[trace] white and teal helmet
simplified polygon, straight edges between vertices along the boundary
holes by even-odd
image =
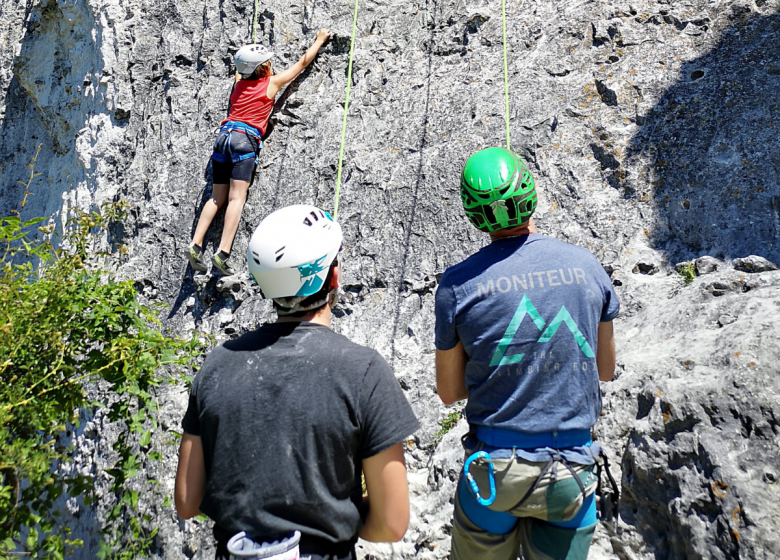
[[[249,272],[267,298],[273,298],[281,306],[293,312],[307,310],[298,305],[300,301],[319,292],[327,279],[329,271],[341,248],[343,238],[341,226],[326,212],[312,205],[294,205],[277,210],[265,218],[256,229],[248,245],[247,255]],[[320,307],[324,302],[309,302],[308,308]]]
[[[258,44],[252,44],[245,46],[238,50],[234,56],[234,63],[239,74],[246,75],[251,75],[258,66],[266,62],[272,58],[272,54],[265,46]]]

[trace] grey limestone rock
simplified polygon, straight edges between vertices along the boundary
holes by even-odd
[[[705,256],[695,259],[695,268],[697,275],[702,275],[711,273],[716,271],[723,263],[717,259],[709,256]]]
[[[610,272],[623,306],[615,325],[619,378],[603,386],[604,415],[594,431],[613,459],[623,492],[620,524],[597,529],[591,559],[779,558],[780,378],[777,374],[780,273],[745,274],[725,265],[711,271],[702,254],[726,263],[748,254],[753,271],[761,260],[780,261],[780,2],[776,0],[648,0],[578,3],[538,0],[507,3],[511,146],[526,159],[540,189],[536,223],[541,232],[590,249]],[[124,243],[131,249],[119,273],[135,281],[145,298],[169,305],[160,318],[172,332],[212,334],[220,342],[273,318],[271,307],[249,281],[192,273],[182,255],[212,186],[209,160],[214,129],[226,115],[231,55],[252,38],[252,2],[125,0],[5,0],[0,6],[0,212],[16,208],[27,162],[40,143],[39,172],[23,216],[47,215],[59,227],[76,207],[87,209],[121,197],[131,204],[127,219],[108,233],[106,243]],[[448,413],[435,394],[433,331],[435,285],[442,272],[489,242],[463,218],[458,190],[459,169],[473,150],[505,143],[501,5],[481,1],[387,0],[360,3],[338,220],[344,225],[345,295],[335,310],[333,329],[377,350],[388,360],[423,426],[406,444],[413,517],[405,541],[392,545],[359,544],[361,558],[447,558],[454,485],[463,459],[458,438],[466,422],[443,438],[435,436]],[[232,252],[242,256],[255,225],[276,208],[305,201],[332,210],[353,10],[350,3],[266,0],[257,16],[257,40],[273,49],[276,70],[293,63],[323,26],[335,32],[314,63],[279,96]],[[165,559],[214,557],[209,522],[179,520],[163,499],[172,493],[177,451],[168,445],[162,465],[150,467],[161,486],[143,490],[140,505],[160,529],[153,555]],[[85,543],[77,558],[95,558],[100,520],[112,503],[106,471],[111,465],[112,426],[100,415],[83,434],[81,469],[91,469],[99,499],[68,521]],[[161,437],[179,428],[187,400],[185,387],[161,388]],[[701,277],[684,286],[678,276],[656,273],[696,259]],[[219,215],[206,239],[206,253],[217,250],[222,219]]]
[[[763,257],[755,255],[751,255],[747,257],[735,259],[733,264],[734,264],[735,269],[750,273],[756,273],[780,270],[780,267]]]

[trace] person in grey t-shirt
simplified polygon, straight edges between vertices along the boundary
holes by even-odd
[[[591,440],[590,430],[601,413],[600,381],[612,380],[615,362],[612,322],[619,312],[619,303],[606,271],[587,250],[537,234],[532,218],[537,199],[533,178],[521,158],[506,149],[490,148],[474,154],[465,165],[461,179],[461,196],[468,218],[475,227],[490,234],[491,244],[443,273],[436,295],[436,370],[438,394],[445,404],[468,398],[465,410],[471,431],[464,442],[468,454],[457,493],[453,524],[452,559],[514,560],[521,546],[526,560],[585,560],[597,521],[595,464],[601,448]]]
[[[234,544],[261,544],[300,535],[300,557],[315,560],[354,559],[356,538],[380,542],[401,540],[409,521],[409,500],[402,442],[420,427],[390,367],[376,351],[353,343],[330,329],[331,309],[341,284],[341,227],[325,212],[309,204],[284,208],[269,215],[257,228],[248,247],[249,271],[266,297],[272,298],[279,319],[214,349],[195,378],[184,420],[175,493],[177,511],[184,520],[201,512],[213,519],[218,559],[228,558]],[[362,494],[361,471],[364,475],[368,497]]]

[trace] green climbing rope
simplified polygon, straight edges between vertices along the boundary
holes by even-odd
[[[254,12],[253,33],[253,44],[257,44],[257,22],[259,6],[259,0],[255,0]]]
[[[345,145],[346,131],[351,85],[351,80],[353,57],[356,34],[359,0],[355,0],[354,8],[353,21],[347,76],[346,96],[345,100],[338,162],[335,192],[334,213],[334,220],[338,215],[338,211],[340,187],[344,149]]]
[[[506,149],[511,151],[510,144],[510,124],[509,101],[508,65],[507,60],[507,43],[506,20],[506,0],[502,0],[502,20],[503,42],[503,54],[504,72],[505,106],[506,139]]]

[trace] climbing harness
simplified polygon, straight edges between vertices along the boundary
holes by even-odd
[[[534,493],[545,476],[550,472],[550,478],[553,482],[557,481],[557,465],[562,464],[570,473],[572,477],[577,483],[585,501],[588,496],[585,487],[577,474],[567,460],[556,450],[553,454],[532,485],[526,493],[510,510],[521,507]]]
[[[476,450],[464,461],[463,478],[458,489],[462,511],[472,522],[483,529],[496,534],[505,534],[516,526],[518,518],[509,512],[519,509],[532,497],[547,476],[553,484],[558,481],[558,466],[562,465],[576,482],[583,501],[578,514],[569,521],[554,523],[560,526],[578,528],[582,522],[590,526],[596,519],[596,491],[588,494],[587,489],[598,476],[598,454],[604,454],[600,446],[591,447],[590,430],[574,430],[527,434],[504,429],[485,426],[472,427],[461,439],[467,451],[474,449],[474,444],[466,441],[476,441]],[[503,458],[496,460],[513,462],[519,450],[547,450],[549,458],[528,490],[513,507],[495,511],[486,508],[495,502],[497,491],[495,486],[494,459],[482,448],[486,445],[498,449],[511,449],[512,453],[508,460]],[[561,450],[581,446],[587,446],[596,468],[592,466],[584,483]],[[480,460],[488,463],[488,477],[491,495],[484,499],[474,478],[469,471],[473,462]]]
[[[226,163],[230,162],[235,163],[254,157],[255,159],[255,164],[259,164],[259,153],[263,146],[262,135],[258,129],[247,124],[235,121],[228,121],[221,126],[217,132],[220,136],[217,140],[212,157],[215,161],[222,163]],[[234,131],[239,132],[256,141],[257,145],[253,153],[233,154],[231,146],[231,133]]]
[[[282,540],[269,543],[257,543],[243,532],[236,534],[228,541],[227,546],[230,560],[264,559],[265,560],[299,560],[300,556],[299,548],[299,544],[301,537],[300,531],[295,531],[291,537]]]
[[[475,497],[480,505],[487,506],[493,504],[496,498],[496,493],[494,473],[494,468],[491,457],[486,451],[478,451],[467,458],[464,464],[463,470],[464,476],[468,482],[469,486]],[[479,459],[485,459],[488,465],[488,473],[490,492],[489,498],[483,498],[480,493],[479,488],[473,475],[468,471],[473,461]]]
[[[359,0],[355,0],[353,18],[353,22],[348,65],[346,92],[342,124],[341,139],[339,151],[335,192],[335,196],[333,217],[337,220],[338,214],[338,210],[340,187],[344,149],[345,145],[347,120],[352,78],[351,79],[357,20],[358,14]]]
[[[510,142],[510,124],[509,101],[508,65],[507,58],[507,43],[506,20],[506,0],[502,0],[502,21],[503,43],[503,55],[504,77],[505,103],[505,114],[506,136],[506,149],[511,151]]]

